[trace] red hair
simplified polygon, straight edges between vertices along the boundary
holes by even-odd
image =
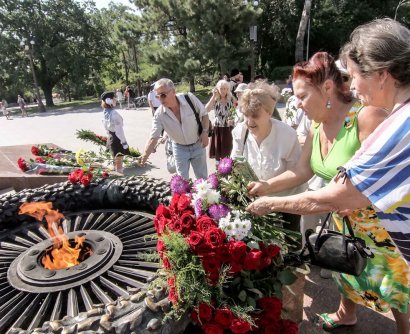
[[[327,80],[333,80],[338,98],[345,103],[351,102],[352,100],[351,94],[343,88],[343,81],[341,73],[337,67],[334,58],[326,52],[317,52],[306,62],[297,63],[293,68],[293,80],[300,79],[304,80],[313,86],[318,88],[321,85]]]

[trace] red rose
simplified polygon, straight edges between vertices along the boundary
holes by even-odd
[[[252,249],[246,254],[244,262],[244,269],[247,270],[258,270],[260,267],[260,262],[262,257],[262,253],[260,250],[256,249]]]
[[[206,215],[203,215],[199,217],[196,222],[197,230],[204,233],[205,232],[211,228],[213,228],[217,227],[217,225],[214,221],[213,219]]]
[[[238,318],[234,318],[231,325],[230,324],[230,329],[232,332],[233,333],[245,333],[249,332],[252,328],[252,326],[246,321],[242,319]]]
[[[84,185],[85,187],[89,186],[90,182],[91,182],[92,178],[93,177],[91,173],[88,173],[84,175],[80,178],[80,183]]]
[[[167,257],[163,256],[162,260],[164,269],[168,270],[171,269],[171,265]]]
[[[18,162],[18,165],[20,169],[24,172],[28,170],[28,167],[24,159],[20,158],[19,158],[17,162]]]
[[[194,309],[191,313],[191,319],[193,320],[194,324],[199,324],[199,319],[198,314]]]
[[[225,263],[229,263],[231,260],[231,255],[229,251],[229,248],[227,244],[223,244],[219,249],[219,257],[220,255],[221,262]]]
[[[196,253],[200,248],[201,244],[203,244],[204,239],[202,233],[195,231],[191,231],[191,232],[188,238],[188,243],[191,249]]]
[[[208,281],[209,285],[214,286],[216,286],[218,284],[219,278],[219,271],[215,270],[207,273]]]
[[[282,307],[282,302],[280,299],[273,297],[265,297],[258,299],[257,303],[259,307],[263,310],[264,310],[263,315],[263,317],[265,317],[271,320],[279,320],[280,318]]]
[[[286,319],[281,319],[280,322],[282,326],[281,334],[297,334],[298,332],[298,325],[294,322],[290,320]]]
[[[195,222],[195,218],[192,214],[191,212],[186,212],[182,214],[180,219],[182,226],[184,235],[188,235],[191,230],[193,229]]]
[[[39,148],[35,146],[32,146],[31,151],[33,155],[38,156],[39,154]]]
[[[169,287],[171,288],[175,288],[175,276],[173,276],[168,278],[167,277],[167,282]]]
[[[224,328],[225,329],[229,327],[231,323],[233,318],[233,314],[232,311],[226,308],[222,309],[219,309],[215,310],[215,316],[214,318],[217,323],[221,324]]]
[[[243,269],[243,265],[241,263],[235,262],[231,262],[229,263],[231,268],[230,267],[229,273],[231,274],[235,274],[239,272]]]
[[[179,198],[177,207],[179,212],[181,212],[187,209],[191,204],[191,197],[187,194],[182,194]]]
[[[215,271],[219,271],[219,270],[221,266],[221,261],[219,255],[216,253],[212,252],[207,254],[202,258],[202,263],[203,267],[206,272]]]
[[[156,216],[154,220],[155,229],[156,229],[158,235],[160,236],[164,231],[166,226],[170,224],[171,220],[168,219],[161,215],[162,216]]]
[[[182,223],[178,220],[174,221],[173,221],[169,223],[167,227],[172,231],[179,233],[181,233],[183,229]]]
[[[280,322],[277,322],[270,320],[265,322],[267,323],[265,324],[258,323],[258,325],[261,329],[262,330],[261,333],[264,334],[281,334],[282,332],[282,326]]]
[[[171,288],[170,287],[169,292],[168,298],[172,304],[176,304],[178,301],[178,296],[177,292],[175,288]]]
[[[162,256],[162,253],[166,250],[164,244],[165,243],[161,240],[158,240],[157,243],[156,249],[160,256]]]
[[[199,318],[201,321],[202,322],[206,322],[211,320],[213,315],[213,311],[211,306],[207,304],[203,303],[202,302],[199,306],[198,312]]]
[[[102,178],[108,178],[109,177],[109,173],[107,171],[103,171],[101,175]]]
[[[171,215],[168,208],[164,205],[163,204],[159,204],[159,205],[156,210],[156,216],[159,215],[161,215],[167,218],[171,218]]]
[[[75,172],[70,172],[72,173],[69,173],[68,177],[68,181],[72,183],[72,184],[76,184],[77,182],[77,178],[75,174],[73,173]]]
[[[229,252],[232,260],[236,262],[242,263],[244,260],[247,248],[247,246],[243,241],[239,241],[231,240],[228,242]]]
[[[205,241],[208,246],[212,249],[214,249],[222,246],[226,237],[225,233],[219,228],[211,228],[205,232]]]
[[[35,160],[36,162],[44,164],[47,162],[41,157],[36,157]]]
[[[169,206],[172,211],[178,212],[178,202],[181,195],[178,193],[174,193],[174,194],[171,200],[170,206]]]
[[[272,261],[270,257],[264,256],[262,256],[260,263],[260,268],[259,268],[260,270],[270,265]]]
[[[224,330],[224,329],[220,324],[213,322],[208,322],[202,326],[202,330],[203,330],[205,334],[223,334]]]
[[[280,247],[276,245],[271,244],[267,245],[266,246],[263,242],[259,243],[260,250],[262,251],[264,255],[269,257],[272,258],[277,256],[280,252]]]

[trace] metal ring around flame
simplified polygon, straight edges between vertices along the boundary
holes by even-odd
[[[108,232],[102,231],[86,230],[67,233],[68,239],[74,239],[76,235],[80,234],[85,237],[85,243],[92,249],[93,254],[79,264],[65,269],[55,270],[45,269],[41,263],[41,259],[44,255],[46,250],[52,246],[52,240],[48,239],[36,244],[20,255],[12,262],[7,273],[10,284],[15,288],[24,291],[37,293],[42,292],[60,291],[77,286],[92,280],[108,270],[118,259],[121,255],[123,248],[122,243],[118,237]]]

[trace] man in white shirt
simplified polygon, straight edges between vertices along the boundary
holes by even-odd
[[[156,110],[161,104],[160,100],[156,97],[156,92],[155,94],[154,87],[155,83],[151,85],[151,89],[149,93],[148,94],[147,98],[150,109],[151,107],[152,115],[154,116]]]
[[[149,156],[154,150],[163,130],[165,130],[172,142],[172,147],[175,160],[177,174],[187,179],[189,178],[189,166],[192,165],[196,178],[207,178],[206,147],[209,141],[208,134],[209,118],[204,106],[192,93],[188,93],[188,97],[191,101],[195,110],[194,111],[182,93],[176,94],[174,83],[169,79],[164,78],[157,81],[154,86],[156,97],[160,100],[161,105],[154,114],[150,137],[145,146],[144,152],[140,159],[140,164],[144,166]],[[198,117],[199,125],[195,112]]]

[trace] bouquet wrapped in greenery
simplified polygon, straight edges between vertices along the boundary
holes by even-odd
[[[209,176],[206,180],[200,178],[191,184],[179,176],[174,176],[171,181],[172,199],[168,207],[161,204],[156,210],[155,225],[158,237],[157,250],[163,265],[162,273],[169,290],[169,300],[174,304],[169,316],[178,316],[190,312],[192,319],[206,333],[297,333],[298,327],[293,321],[281,319],[282,307],[282,286],[293,283],[296,278],[292,268],[287,267],[283,261],[283,257],[293,245],[285,242],[287,234],[294,236],[294,232],[286,231],[282,226],[283,221],[279,215],[273,215],[263,220],[243,211],[250,199],[246,193],[246,182],[255,177],[250,168],[242,161],[234,161],[226,157],[220,161],[217,173]]]
[[[90,130],[81,129],[76,131],[76,134],[77,138],[86,141],[91,142],[95,144],[100,145],[105,147],[107,142],[107,137],[98,135],[92,131]],[[138,149],[131,147],[129,147],[130,155],[131,157],[138,158],[141,154]]]

